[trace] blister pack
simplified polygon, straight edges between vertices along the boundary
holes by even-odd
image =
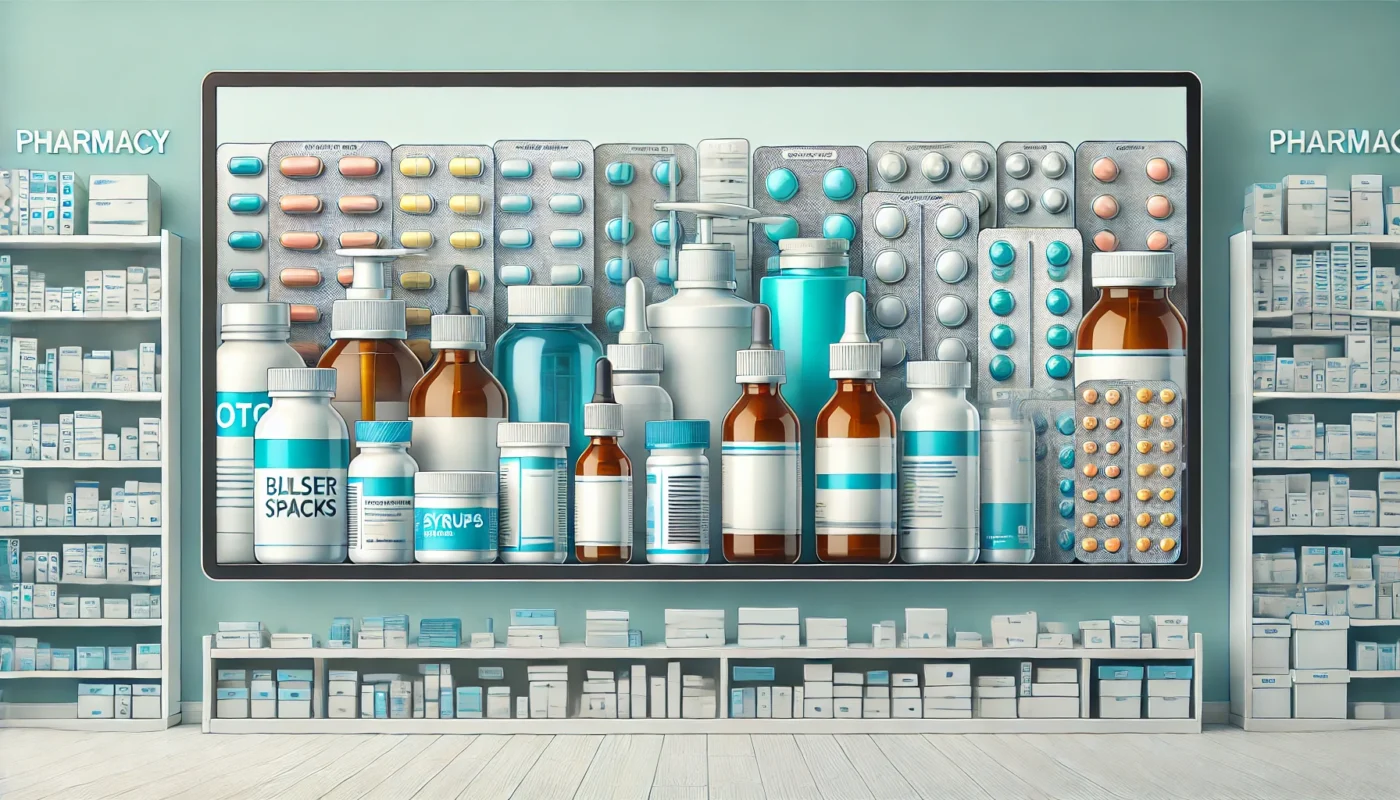
[[[1075,557],[1086,563],[1128,563],[1131,531],[1129,426],[1131,422],[1131,402],[1124,387],[1111,382],[1088,382],[1077,387],[1075,445],[1072,463],[1075,468]]]
[[[997,225],[997,153],[991,144],[984,142],[961,141],[941,142],[903,142],[883,141],[873,143],[868,150],[870,183],[872,191],[917,192],[970,192],[976,197],[979,209],[979,228],[991,228]]]
[[[393,219],[387,208],[392,196],[391,149],[386,142],[282,142],[272,144],[269,154],[270,249],[269,258],[270,301],[292,303],[292,341],[313,343],[323,349],[330,341],[330,316],[332,301],[345,298],[345,286],[338,281],[340,269],[349,265],[349,260],[335,254],[337,248],[376,248],[389,243]]]
[[[492,342],[499,329],[493,318],[493,288],[495,281],[492,261],[494,153],[487,145],[407,145],[394,147],[392,157],[394,246],[426,249],[425,255],[393,264],[394,297],[408,302],[409,337],[428,338],[430,315],[445,312],[448,301],[447,275],[454,265],[466,267],[473,308],[487,317],[487,340]]]
[[[778,256],[777,242],[782,239],[802,237],[843,238],[851,242],[850,255],[852,273],[860,269],[860,249],[854,245],[862,236],[861,221],[862,198],[867,191],[866,151],[858,146],[770,147],[756,148],[753,157],[753,173],[756,187],[753,193],[753,207],[766,216],[786,216],[786,223],[752,226],[752,285],[757,286],[762,277],[770,273],[769,260]]]
[[[593,149],[589,142],[578,140],[506,140],[494,144],[496,162],[495,193],[495,262],[494,319],[506,320],[506,288],[513,285],[593,285],[595,242],[589,241],[594,228]]]
[[[594,254],[601,267],[593,275],[593,329],[602,341],[615,343],[617,332],[622,329],[626,281],[635,274],[644,281],[648,305],[672,296],[677,251],[686,231],[694,232],[694,215],[658,212],[653,207],[656,202],[696,200],[697,177],[695,150],[687,144],[600,144],[594,150],[593,186],[596,208],[593,216]]]
[[[1076,407],[1073,399],[1049,400],[1036,397],[1022,402],[1023,412],[1030,414],[1036,435],[1035,455],[1036,461],[1036,563],[1069,563],[1075,561],[1075,488],[1076,484],[1075,453]]]
[[[968,193],[936,194],[908,194],[888,192],[867,192],[862,205],[864,265],[860,272],[866,279],[867,326],[872,340],[882,343],[882,377],[876,388],[890,405],[897,407],[908,397],[903,364],[910,360],[970,360],[976,376],[977,276],[975,272],[977,237],[977,199]]]
[[[698,200],[751,206],[749,143],[745,138],[701,140],[698,147]],[[756,296],[752,275],[751,243],[749,225],[746,220],[714,219],[713,224],[713,242],[730,244],[735,252],[737,294],[752,301]]]
[[[233,144],[220,145],[217,152],[217,199],[216,220],[218,285],[217,296],[219,304],[266,302],[269,294],[269,179],[268,170],[269,144]]]
[[[1010,228],[1035,227],[1068,227],[1074,224],[1075,173],[1073,148],[1065,142],[1003,142],[997,147],[998,166],[997,177],[998,219],[1001,227]]]
[[[1134,563],[1170,563],[1179,560],[1185,521],[1183,517],[1185,482],[1185,428],[1183,397],[1179,386],[1169,381],[1138,381],[1130,383],[1132,417],[1130,439],[1132,453],[1131,502],[1133,541],[1130,557]]]
[[[1031,348],[1032,311],[1031,282],[1033,250],[1025,238],[1005,229],[987,229],[979,232],[977,243],[977,355],[974,382],[979,400],[985,402],[991,399],[995,390],[1029,389],[1032,383]]]
[[[1170,292],[1171,299],[1183,314],[1187,316],[1191,289],[1187,273],[1188,178],[1185,148],[1177,142],[1082,142],[1076,150],[1076,172],[1079,177],[1076,195],[1076,225],[1083,235],[1089,253],[1105,251],[1171,250],[1175,254],[1177,285]]]

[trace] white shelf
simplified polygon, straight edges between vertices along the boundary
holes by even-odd
[[[1369,671],[1350,671],[1350,679],[1354,680],[1359,679],[1389,679],[1400,678],[1400,670],[1373,670]]]
[[[1196,652],[1191,649],[1110,649],[994,648],[980,649],[958,648],[748,648],[733,646],[706,648],[669,648],[659,645],[636,648],[592,648],[579,645],[566,645],[558,648],[417,648],[256,648],[213,648],[210,653],[213,659],[289,659],[450,660],[455,659],[488,660],[585,660],[708,659],[771,660],[798,659],[824,660],[851,659],[887,660],[1012,659],[1193,660]]]
[[[71,400],[117,402],[160,402],[163,398],[162,392],[124,392],[120,393],[104,392],[5,392],[0,394],[0,401],[37,400]]]
[[[106,250],[159,250],[162,246],[163,236],[119,236],[97,235],[34,235],[22,236],[0,236],[0,250],[13,249],[83,249]]]
[[[1298,535],[1344,537],[1348,536],[1359,537],[1381,537],[1400,536],[1400,528],[1360,527],[1300,527],[1294,526],[1260,527],[1252,527],[1253,536],[1291,536]]]
[[[1298,247],[1334,243],[1363,243],[1400,248],[1400,236],[1372,235],[1258,235],[1246,232],[1235,237],[1249,235],[1255,248],[1271,248]]]
[[[30,469],[162,469],[162,461],[144,461],[128,460],[124,461],[90,460],[70,460],[66,461],[48,460],[9,460],[0,462],[0,467],[17,467]]]
[[[1350,627],[1395,627],[1400,626],[1400,619],[1362,619],[1350,618],[1349,623]]]
[[[162,536],[162,528],[158,527],[59,527],[0,527],[0,539],[23,537],[99,536]]]
[[[1353,332],[1349,331],[1315,330],[1299,330],[1279,327],[1281,328],[1254,328],[1254,336],[1255,340],[1273,340],[1319,338],[1328,338],[1343,339]]]
[[[1336,719],[1240,719],[1232,715],[1232,723],[1242,726],[1246,731],[1257,732],[1318,732],[1400,728],[1400,719],[1372,720]]]
[[[1262,401],[1298,399],[1345,400],[1360,401],[1387,401],[1400,403],[1400,392],[1294,392],[1256,391],[1252,395],[1255,401]]]
[[[0,628],[62,628],[66,627],[83,628],[153,627],[161,627],[165,619],[122,619],[114,618],[80,619],[60,618],[62,619],[36,619],[0,620]]]
[[[1292,469],[1296,468],[1311,469],[1367,469],[1400,470],[1400,461],[1355,460],[1256,460],[1252,463],[1255,469]],[[1395,531],[1400,532],[1398,527]]]
[[[0,312],[0,320],[23,321],[103,322],[126,321],[153,321],[161,319],[161,312],[143,312],[112,314],[90,314],[75,312]],[[0,238],[0,249],[3,249],[5,238]]]
[[[413,719],[213,719],[206,721],[207,732],[239,734],[587,734],[824,734],[847,733],[889,734],[945,733],[950,734],[1040,733],[1196,733],[1201,730],[1197,719],[1149,720],[1081,719],[732,719],[450,719],[445,720]]]
[[[1364,310],[1354,309],[1345,311],[1325,312],[1339,316],[1346,316],[1364,318],[1400,320],[1400,311],[1390,310]],[[1291,311],[1269,311],[1265,312],[1253,312],[1253,320],[1291,320],[1296,314],[1312,314],[1312,311],[1297,312]],[[1396,246],[1400,248],[1400,236],[1397,236]],[[1317,333],[1337,333],[1334,331],[1321,331]],[[1358,331],[1354,333],[1366,333],[1363,331]],[[1342,333],[1352,333],[1350,330]],[[1304,331],[1296,331],[1300,334]]]
[[[156,579],[125,581],[111,581],[103,579],[67,578],[57,582],[58,585],[114,586],[143,587],[157,587],[162,585],[162,579]]]
[[[35,679],[160,679],[162,675],[161,670],[107,670],[80,670],[58,671],[54,670],[32,671],[12,671],[0,672],[0,680]]]
[[[71,731],[110,732],[124,732],[129,733],[161,731],[179,722],[178,714],[170,719],[88,719],[68,718],[8,718],[0,719],[0,729],[11,728],[45,729]],[[11,703],[12,707],[23,704]]]

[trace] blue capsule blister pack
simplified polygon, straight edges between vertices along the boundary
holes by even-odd
[[[269,176],[267,166],[270,144],[222,144],[217,150],[217,198],[216,221],[218,282],[217,299],[219,304],[266,302],[268,297]]]
[[[997,226],[997,150],[988,142],[962,141],[933,142],[882,141],[871,144],[868,153],[871,190],[898,192],[969,192],[977,199],[979,210],[979,228],[991,228]]]
[[[1035,563],[1072,563],[1075,559],[1076,471],[1075,432],[1077,425],[1074,400],[1070,399],[1046,399],[1037,395],[1022,402],[1023,413],[1028,413],[1034,426],[1037,491],[1036,536]]]
[[[447,276],[453,266],[460,265],[468,270],[472,306],[486,317],[486,341],[493,341],[503,328],[494,317],[493,302],[495,278],[492,261],[494,206],[492,183],[495,172],[493,151],[488,145],[398,145],[392,153],[393,246],[426,249],[424,256],[396,261],[392,264],[393,297],[406,300],[409,308],[426,309],[430,314],[444,313],[448,302]],[[429,324],[409,327],[409,338],[429,338]],[[426,286],[421,273],[427,273]]]
[[[494,144],[496,167],[495,182],[495,244],[493,251],[496,274],[494,305],[496,319],[507,320],[506,289],[514,285],[593,285],[595,244],[591,239],[594,230],[593,149],[589,141],[511,140]]]
[[[867,191],[866,151],[859,146],[771,147],[758,147],[753,154],[753,206],[765,216],[787,217],[784,223],[753,226],[752,283],[756,287],[763,276],[776,269],[776,262],[770,267],[770,260],[778,257],[777,241],[789,238],[841,238],[850,241],[850,269],[853,274],[861,270],[861,250],[856,243],[860,241],[862,200]]]
[[[977,242],[977,358],[974,370],[974,384],[979,402],[988,402],[997,390],[1029,390],[1032,382],[1030,329],[1032,312],[1031,277],[1032,250],[1026,243],[1006,229],[989,229],[980,231]]]
[[[999,226],[1006,228],[1039,227],[1070,227],[1074,226],[1075,160],[1073,148],[1066,142],[1003,142],[998,147],[997,196]]]
[[[648,305],[672,296],[677,252],[685,236],[694,234],[694,214],[655,211],[654,203],[695,200],[698,180],[695,149],[685,144],[600,144],[594,150],[593,184],[595,201],[593,237],[597,268],[593,277],[593,329],[603,343],[615,343],[622,326],[626,281],[634,275],[644,280]]]

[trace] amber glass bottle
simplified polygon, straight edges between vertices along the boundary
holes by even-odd
[[[1075,370],[1076,383],[1094,380],[1171,380],[1184,389],[1187,383],[1186,364],[1187,326],[1180,312],[1170,300],[1169,289],[1175,285],[1175,256],[1169,252],[1114,252],[1093,254],[1092,285],[1099,289],[1099,299],[1085,314],[1078,328]]]
[[[757,563],[796,563],[801,553],[801,439],[799,418],[782,396],[780,385],[786,380],[784,352],[773,348],[769,307],[761,304],[754,306],[751,347],[737,353],[736,378],[742,393],[723,421],[722,445],[722,515],[723,553],[728,562]]]
[[[623,413],[613,394],[611,362],[603,357],[595,362],[595,393],[591,402],[584,406],[584,432],[591,440],[577,462],[575,472],[575,557],[582,563],[625,563],[630,560],[632,551],[632,485],[633,466],[618,441],[623,434]]]

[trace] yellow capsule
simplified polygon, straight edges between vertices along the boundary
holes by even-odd
[[[1150,441],[1143,440],[1136,443],[1136,447],[1139,452],[1143,454],[1147,454],[1154,448]]]
[[[407,346],[425,365],[432,360],[432,352],[429,339],[410,339],[406,341]]]
[[[1120,428],[1122,423],[1121,417],[1111,416],[1106,419],[1106,427],[1110,430],[1116,430]]]
[[[1161,390],[1159,397],[1162,403],[1169,404],[1175,400],[1176,396],[1176,392],[1173,389],[1165,388]]]
[[[1166,414],[1161,416],[1161,425],[1165,428],[1170,428],[1174,427],[1175,421],[1175,416],[1168,414]]]
[[[1091,405],[1096,403],[1099,396],[1097,391],[1092,388],[1086,388],[1082,394],[1082,398],[1085,403]]]
[[[1159,471],[1162,477],[1171,478],[1175,473],[1176,469],[1174,465],[1170,464],[1163,464]]]
[[[409,327],[416,326],[429,325],[432,315],[430,309],[422,307],[408,307],[406,310],[406,322]]]
[[[1115,389],[1109,389],[1105,394],[1106,402],[1110,405],[1115,405],[1119,403],[1121,399],[1121,393]]]
[[[399,203],[400,210],[409,214],[422,215],[431,213],[436,206],[432,197],[426,194],[406,194],[401,196]]]
[[[1140,477],[1149,477],[1156,469],[1155,465],[1148,463],[1138,464],[1136,471]]]
[[[1097,452],[1098,448],[1098,444],[1093,441],[1086,441],[1083,446],[1083,451],[1087,454],[1093,454]]]
[[[1170,487],[1164,487],[1158,494],[1159,499],[1165,502],[1169,502],[1173,500],[1175,496],[1175,490]]]
[[[483,243],[483,238],[479,231],[456,231],[450,234],[449,242],[453,248],[461,250],[474,249],[481,247]]]
[[[1175,523],[1176,517],[1174,513],[1170,512],[1165,512],[1159,516],[1159,523],[1164,527],[1170,527]]]
[[[1088,528],[1093,528],[1097,526],[1098,522],[1097,514],[1089,513],[1082,516],[1082,525]]]
[[[1137,400],[1141,403],[1146,403],[1150,401],[1153,393],[1149,388],[1140,388],[1136,393]]]
[[[1105,497],[1109,503],[1115,503],[1119,501],[1121,497],[1121,491],[1116,488],[1110,488],[1105,493]]]
[[[1176,547],[1176,540],[1170,536],[1162,539],[1159,545],[1164,552],[1169,552]]]
[[[400,245],[406,248],[427,248],[432,246],[433,242],[433,237],[431,232],[427,231],[405,231],[400,236]]]
[[[1151,499],[1152,495],[1150,490],[1146,488],[1137,490],[1136,496],[1139,501],[1145,502]]]
[[[472,194],[460,194],[458,195],[452,195],[449,200],[449,208],[455,213],[462,215],[479,215],[482,211],[482,200],[480,195]]]
[[[477,292],[481,290],[482,284],[482,274],[479,270],[473,269],[467,269],[468,289],[471,292]]]
[[[1095,502],[1098,498],[1098,491],[1092,488],[1082,491],[1082,498],[1088,502]]]
[[[1115,464],[1109,464],[1104,469],[1104,474],[1109,478],[1118,478],[1121,472],[1121,468]]]
[[[1105,540],[1105,549],[1112,553],[1117,553],[1121,548],[1121,540],[1116,537]]]
[[[1093,430],[1097,428],[1098,424],[1097,417],[1089,416],[1084,418],[1082,426],[1086,430]]]
[[[414,156],[401,159],[399,163],[399,169],[402,175],[409,177],[427,177],[433,174],[435,167],[433,159],[428,156]]]
[[[1121,443],[1114,441],[1109,441],[1104,448],[1108,455],[1117,455],[1121,449]]]
[[[1105,523],[1109,528],[1117,527],[1121,522],[1121,517],[1117,514],[1110,514],[1105,517]]]
[[[483,171],[483,164],[481,159],[477,157],[456,157],[449,160],[449,173],[455,177],[464,178],[479,177]]]
[[[1136,547],[1139,552],[1147,552],[1151,547],[1151,540],[1147,537],[1142,537],[1136,540]]]
[[[433,277],[430,273],[423,271],[403,272],[398,279],[402,289],[418,291],[431,289],[434,283]]]
[[[1142,414],[1137,417],[1137,423],[1140,428],[1147,429],[1151,427],[1153,417],[1149,414]]]
[[[1151,514],[1145,512],[1137,514],[1136,521],[1139,527],[1147,528],[1151,523]]]
[[[1098,473],[1098,467],[1091,463],[1085,465],[1082,470],[1083,474],[1087,477],[1095,477]]]
[[[1096,539],[1092,538],[1086,538],[1081,541],[1081,546],[1084,551],[1090,553],[1095,552],[1098,548],[1098,543]]]

